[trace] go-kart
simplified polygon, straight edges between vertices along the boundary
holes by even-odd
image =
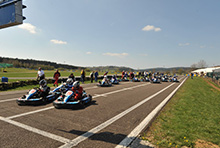
[[[30,90],[27,95],[24,95],[16,100],[17,104],[20,105],[37,105],[42,104],[55,100],[59,95],[60,94],[55,92],[51,93],[47,93],[49,94],[43,97],[42,95],[41,97],[41,90],[38,88],[34,88]]]
[[[143,82],[150,82],[150,79],[147,77],[145,77],[140,80]]]
[[[163,76],[161,79],[162,82],[168,82],[169,80],[167,76]]]
[[[135,82],[139,82],[141,81],[137,78],[135,77],[130,81]]]
[[[170,79],[170,82],[178,82],[180,81],[176,78],[178,77],[172,77],[174,78]]]
[[[109,81],[113,84],[119,84],[119,82],[117,78],[113,78]]]
[[[160,78],[159,80],[156,76],[156,78],[152,78],[151,83],[161,83]]]
[[[53,102],[54,107],[58,109],[63,108],[84,108],[87,104],[91,103],[92,99],[92,96],[91,95],[87,95],[85,91],[83,91],[82,99],[78,100],[77,101],[74,97],[75,95],[73,91],[70,90],[68,91],[64,94],[60,96],[54,101]]]
[[[99,85],[98,83],[97,86],[102,87],[111,87],[112,85],[113,84],[109,81],[108,80],[104,81],[99,81]]]

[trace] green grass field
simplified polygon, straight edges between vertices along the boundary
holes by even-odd
[[[10,77],[37,77],[37,70],[33,70],[18,68],[6,68],[7,72],[4,72],[0,71],[0,77],[8,77],[10,80]],[[72,72],[74,75],[75,76],[80,76],[81,71],[77,70],[73,71],[60,71],[62,77],[68,77]],[[44,70],[46,78],[47,77],[53,77],[55,70]],[[86,72],[86,76],[89,76],[90,74],[90,72]],[[103,72],[99,72],[99,75],[103,75],[105,73]]]
[[[1,70],[0,75],[0,77],[4,77],[2,76],[10,78],[11,77],[37,77],[37,70],[22,69],[20,68],[7,68],[7,70],[6,68],[7,72],[2,72]],[[75,76],[80,76],[80,71],[73,71],[75,72],[69,71],[60,71],[61,75],[61,76],[65,76],[67,77],[72,73],[74,73]],[[44,70],[46,78],[47,77],[53,77],[55,70]],[[89,75],[88,73],[87,75]]]
[[[220,146],[220,92],[212,87],[200,77],[194,77],[194,79],[188,79],[171,100],[163,110],[154,122],[147,132],[143,133],[142,139],[147,139],[152,143],[160,147],[181,147],[185,146],[190,147],[195,147],[197,142],[202,140],[207,145],[204,147],[210,147],[214,145]]]

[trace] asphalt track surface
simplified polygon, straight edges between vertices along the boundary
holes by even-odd
[[[84,109],[55,109],[51,103],[49,104],[38,106],[17,106],[15,99],[25,94],[28,91],[0,92],[0,148],[12,148],[16,147],[23,148],[45,148],[68,147],[91,148],[106,148],[119,147],[123,145],[123,141],[127,141],[128,135],[132,135],[133,132],[146,117],[150,116],[150,113],[166,98],[178,87],[183,83],[186,78],[185,77],[179,78],[181,83],[163,82],[160,84],[152,84],[148,82],[122,82],[118,85],[114,85],[113,87],[97,87],[96,84],[84,84],[82,85],[85,91],[93,96],[93,102]],[[147,123],[143,123],[146,129]]]

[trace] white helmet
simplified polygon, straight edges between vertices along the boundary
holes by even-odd
[[[68,78],[66,82],[66,84],[72,85],[73,83],[73,79],[72,78]]]
[[[77,81],[76,80],[73,84],[74,89],[75,88],[78,88],[80,85],[81,84]]]

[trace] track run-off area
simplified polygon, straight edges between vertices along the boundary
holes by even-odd
[[[17,98],[25,94],[27,91],[0,92],[0,147],[9,148],[17,147],[46,148],[52,148],[56,147],[65,148],[75,147],[86,148],[101,148],[124,147],[128,146],[149,123],[181,86],[187,78],[185,77],[179,77],[180,83],[167,82],[163,82],[160,84],[153,84],[149,82],[122,82],[118,85],[115,85],[111,87],[97,87],[96,83],[90,84],[83,84],[81,85],[88,94],[92,95],[94,101],[83,109],[55,109],[52,103],[38,106],[18,106],[16,102]]]

